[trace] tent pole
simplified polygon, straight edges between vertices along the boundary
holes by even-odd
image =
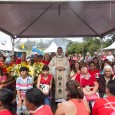
[[[11,37],[12,47],[12,53],[14,56],[14,51],[15,39]]]
[[[29,46],[30,48],[29,43],[29,38],[27,38],[28,40],[28,47],[27,45],[28,51],[28,56],[29,54],[29,48],[30,50]]]
[[[101,47],[101,52],[100,57],[101,58],[103,51],[103,37],[100,37],[101,41],[100,39]],[[102,60],[100,59],[100,63],[102,67]]]
[[[102,37],[100,43],[101,41],[101,56],[103,52],[102,48],[103,50],[103,39]]]

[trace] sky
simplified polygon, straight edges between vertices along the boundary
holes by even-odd
[[[4,42],[3,43],[6,41],[7,42],[11,42],[10,36],[2,32],[0,32],[0,42]],[[69,40],[70,40],[74,42],[75,41],[82,42],[82,37],[78,37],[80,38],[65,38]],[[35,40],[36,42],[36,39],[39,43],[40,39],[41,39],[43,39],[43,41],[50,40],[54,38],[42,38],[38,39],[40,38],[31,38],[33,39],[28,39],[34,41]],[[23,38],[19,41],[23,42],[27,41],[27,38]],[[19,40],[20,39],[16,39],[15,42]]]

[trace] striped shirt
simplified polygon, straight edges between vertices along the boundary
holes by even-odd
[[[31,77],[29,75],[28,77],[24,79],[20,76],[20,78],[19,76],[16,80],[16,90],[20,90],[21,95],[22,99],[25,97],[25,94],[27,90],[32,88],[34,86],[31,85],[32,83],[33,82]]]

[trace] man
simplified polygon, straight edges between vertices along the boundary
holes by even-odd
[[[69,77],[68,77],[70,69],[69,60],[68,62],[67,56],[66,58],[63,54],[62,55],[63,51],[62,47],[58,47],[57,50],[57,55],[53,57],[49,64],[49,68],[50,68],[52,74],[53,74],[55,82],[55,102],[61,102],[65,100],[66,98],[65,90],[67,81],[69,80]]]
[[[102,54],[100,58],[101,58],[101,62],[102,61],[106,60],[106,56],[104,52],[102,52]]]
[[[78,62],[82,63],[84,60],[83,56],[80,54],[78,54]]]
[[[106,98],[101,98],[97,100],[96,101],[93,108],[92,113],[92,115],[115,115],[115,80],[110,80],[108,83],[106,90],[106,92],[108,95],[108,97]]]
[[[36,54],[32,57],[34,58],[34,63],[38,63],[39,62],[39,58],[38,54]]]
[[[106,58],[107,59],[111,62],[115,61],[114,60],[114,57],[111,52],[108,52],[108,54]]]
[[[23,62],[27,63],[26,58],[26,52],[23,52],[21,56],[22,57],[16,60],[16,64],[21,64]]]
[[[88,71],[89,73],[97,78],[99,77],[99,75],[100,71],[96,69],[95,63],[92,61],[89,63],[89,70]]]
[[[30,89],[26,92],[25,101],[26,106],[32,115],[53,115],[51,108],[49,105],[44,105],[44,101],[45,97],[41,90],[36,88],[32,88]]]
[[[99,58],[98,53],[99,52],[94,52],[94,54],[92,58],[93,61],[95,57]]]

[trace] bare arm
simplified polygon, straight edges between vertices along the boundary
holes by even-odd
[[[0,89],[4,87],[5,85],[6,84],[1,84],[0,87]],[[0,82],[5,82],[7,80],[3,80]]]
[[[5,88],[6,87],[15,82],[15,79],[11,81],[10,82],[5,84]]]
[[[64,110],[65,106],[64,108],[63,104],[60,104],[57,109],[55,115],[65,115]]]
[[[52,86],[52,80],[51,78],[49,89],[51,90]]]
[[[40,88],[40,87],[41,75],[39,75],[37,81],[37,88],[41,89]]]
[[[84,100],[84,104],[86,109],[88,112],[89,114],[91,112],[90,109],[88,102]]]
[[[13,80],[13,78],[11,78],[9,79],[4,81],[3,83],[3,80],[0,84],[0,85],[3,84],[9,83],[9,82]]]
[[[94,82],[94,86],[92,91],[87,91],[87,89],[85,88],[83,88],[83,93],[86,95],[91,95],[97,92],[99,86],[97,82]]]
[[[94,82],[93,94],[97,92],[99,86],[97,82]]]
[[[22,101],[21,97],[20,90],[17,90],[18,102],[18,106],[21,106],[22,102],[21,99]]]

